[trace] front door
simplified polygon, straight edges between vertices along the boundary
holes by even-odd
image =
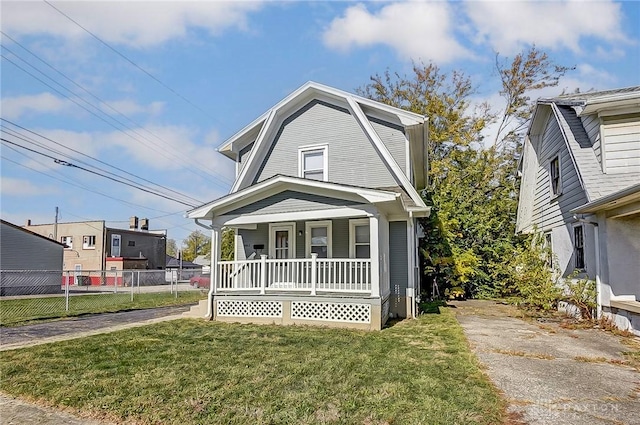
[[[295,258],[295,227],[293,223],[282,224],[270,226],[270,248],[269,255],[270,259],[279,260],[269,262],[269,286],[276,288],[287,288],[292,286],[295,281],[294,271],[295,267],[289,260]]]

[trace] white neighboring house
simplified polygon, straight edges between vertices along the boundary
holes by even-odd
[[[598,314],[608,316],[621,328],[640,333],[640,86],[615,90],[568,95],[555,98],[538,100],[528,132],[520,165],[522,179],[516,228],[519,233],[543,232],[556,257],[563,276],[569,275],[575,271],[596,281],[598,293]]]
[[[427,123],[425,117],[309,81],[225,142],[219,151],[236,163],[236,179],[229,195],[187,212],[189,217],[212,230],[211,282],[207,316],[216,320],[279,323],[319,324],[380,330],[391,313],[403,317],[415,316],[418,284],[417,218],[427,216],[430,211],[417,192],[426,186]],[[235,228],[235,261],[220,261],[221,226]]]

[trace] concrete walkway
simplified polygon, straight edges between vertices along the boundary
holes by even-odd
[[[178,306],[176,307],[167,307],[111,313],[85,315],[66,319],[21,326],[0,328],[0,351],[8,350],[77,338],[103,333],[113,332],[121,329],[142,326],[155,322],[178,319],[184,313],[188,312],[191,306]]]
[[[630,346],[621,344],[622,338],[599,329],[567,330],[554,321],[543,322],[519,319],[519,313],[515,308],[489,301],[468,300],[450,303],[455,307],[456,313],[472,348],[494,383],[504,394],[510,405],[508,410],[525,424],[587,424],[591,425],[640,424],[640,373],[625,364],[625,357],[620,353],[634,350]],[[640,345],[637,338],[632,342],[637,350]]]

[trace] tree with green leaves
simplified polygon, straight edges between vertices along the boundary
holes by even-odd
[[[178,253],[177,246],[175,239],[167,239],[166,244],[166,254],[175,257],[177,257]]]
[[[188,261],[192,261],[200,255],[209,255],[211,251],[211,238],[198,229],[189,234],[189,236],[183,241],[184,247],[182,250],[182,259]]]
[[[387,71],[382,75],[372,75],[370,83],[359,89],[359,94],[381,102],[427,116],[429,120],[429,181],[424,198],[426,203],[432,207],[432,215],[421,223],[427,230],[427,237],[422,240],[421,251],[424,269],[430,281],[436,279],[448,286],[464,286],[470,294],[501,295],[502,286],[496,283],[508,278],[503,263],[510,262],[522,243],[515,235],[515,222],[519,187],[516,177],[517,162],[523,140],[521,130],[530,116],[532,105],[528,94],[533,90],[557,85],[559,79],[569,68],[555,66],[545,53],[534,47],[516,56],[508,67],[499,57],[496,64],[506,105],[503,111],[494,111],[486,104],[473,104],[476,87],[468,76],[458,71],[446,73],[433,63],[427,65],[414,63],[411,76],[405,76]],[[499,122],[499,132],[492,146],[486,147],[483,139],[487,125]]]

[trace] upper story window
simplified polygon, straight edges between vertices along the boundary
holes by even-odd
[[[350,258],[370,258],[370,234],[369,219],[357,219],[355,220],[350,220]]]
[[[72,236],[62,236],[61,239],[61,243],[65,245],[65,249],[73,249],[73,240]]]
[[[579,225],[574,227],[574,247],[575,269],[585,269],[584,243],[584,239],[583,226]]]
[[[96,236],[94,235],[87,235],[83,236],[83,249],[95,249]]]
[[[316,253],[318,258],[332,258],[332,221],[314,221],[312,222],[306,222],[306,254],[308,258],[312,253]]]
[[[328,145],[323,145],[321,146],[312,146],[299,148],[299,177],[322,181],[328,181]]]
[[[556,157],[552,158],[549,164],[549,173],[550,177],[551,193],[552,197],[559,196],[562,192],[562,184],[560,170],[560,161],[559,156],[554,156]]]

